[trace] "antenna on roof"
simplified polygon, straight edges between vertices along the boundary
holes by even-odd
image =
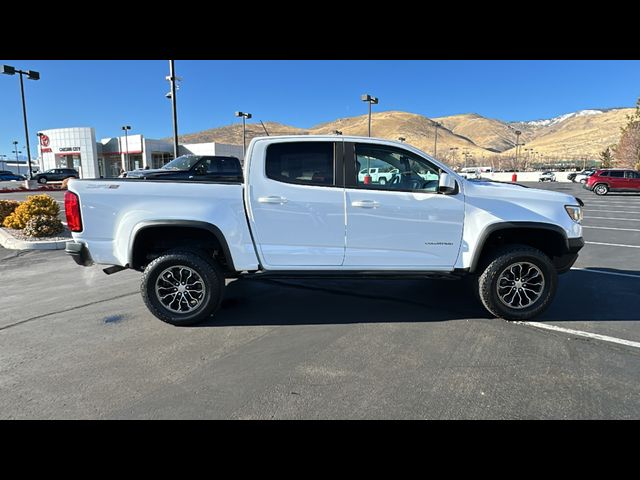
[[[263,122],[262,121],[261,119],[260,122],[267,136],[269,136],[269,134]]]

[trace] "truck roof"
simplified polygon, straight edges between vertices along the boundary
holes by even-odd
[[[389,139],[375,137],[348,135],[344,135],[327,134],[323,135],[280,135],[262,136],[254,137],[252,141],[256,140],[285,139],[333,139],[354,140],[352,141],[377,143],[379,142],[392,143],[400,145],[409,145],[407,143]]]

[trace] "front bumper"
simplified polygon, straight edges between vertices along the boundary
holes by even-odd
[[[573,265],[577,259],[579,251],[584,247],[585,243],[582,237],[568,239],[567,251],[564,255],[553,257],[553,263],[559,274],[567,273]]]
[[[66,243],[65,252],[72,257],[75,262],[79,265],[84,266],[90,266],[94,263],[85,244],[84,244],[71,241]]]

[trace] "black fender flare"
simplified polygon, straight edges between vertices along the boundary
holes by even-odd
[[[166,226],[173,227],[183,227],[196,228],[208,231],[214,235],[219,242],[229,266],[232,271],[236,271],[228,244],[224,235],[220,229],[215,225],[207,222],[188,220],[165,219],[165,220],[160,219],[158,220],[151,220],[143,221],[135,225],[130,236],[128,248],[128,266],[131,266],[133,262],[133,248],[137,237],[140,232],[149,228]]]
[[[569,252],[571,249],[568,237],[564,229],[557,225],[541,222],[525,222],[500,222],[488,225],[480,234],[470,265],[469,272],[474,273],[476,269],[486,242],[490,235],[497,231],[503,230],[520,229],[536,229],[552,231],[561,235],[564,241],[565,252]]]

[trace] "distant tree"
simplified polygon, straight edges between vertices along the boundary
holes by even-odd
[[[619,142],[615,148],[615,158],[620,167],[625,168],[631,168],[640,169],[640,97],[636,104],[636,108],[634,112],[627,116],[627,124],[622,129],[622,134]]]
[[[601,167],[604,168],[611,168],[613,164],[613,152],[611,148],[611,145],[604,150],[604,151],[600,152],[599,157],[601,161]]]

